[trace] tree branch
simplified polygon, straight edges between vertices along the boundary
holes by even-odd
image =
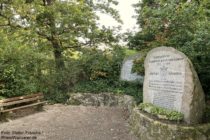
[[[0,24],[0,27],[4,27],[9,26],[8,22],[7,24]]]
[[[41,31],[36,31],[36,33],[40,36],[45,38],[49,41],[52,41],[52,38],[48,36],[47,35],[40,32]]]
[[[90,45],[90,42],[85,42],[87,43],[79,43],[74,45],[63,47],[63,49],[68,49],[75,48],[79,48],[80,47],[81,48],[83,46]]]

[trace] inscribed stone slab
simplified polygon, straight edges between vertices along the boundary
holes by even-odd
[[[157,106],[181,112],[184,114],[184,118],[187,123],[196,123],[200,122],[202,117],[205,106],[204,94],[199,80],[197,75],[190,60],[182,53],[170,47],[160,47],[154,49],[149,52],[145,60],[144,67],[145,65],[145,73],[144,86],[143,91],[144,89],[143,101],[147,103],[151,103]]]

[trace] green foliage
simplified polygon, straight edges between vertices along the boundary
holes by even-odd
[[[67,68],[57,72],[53,58],[49,55],[45,55],[45,51],[42,50],[42,53],[40,53],[40,50],[36,48],[32,48],[24,46],[22,46],[15,41],[13,45],[10,41],[10,45],[6,43],[5,39],[5,45],[0,45],[0,94],[1,98],[5,98],[24,95],[26,94],[30,94],[38,92],[43,92],[48,100],[55,102],[65,102],[68,98],[67,93],[80,78],[79,74],[80,74],[81,69],[76,60],[72,59],[66,57],[64,61]]]
[[[7,1],[1,0],[0,3],[1,6],[0,11],[0,66],[0,97],[4,98],[28,94],[39,91],[44,93],[46,98],[54,102],[64,102],[69,97],[65,94],[70,91],[73,86],[81,79],[96,79],[116,77],[120,66],[118,54],[111,52],[106,53],[92,50],[85,52],[83,48],[93,48],[97,46],[101,43],[110,44],[118,41],[117,36],[114,36],[114,30],[110,28],[99,28],[97,22],[98,18],[95,11],[100,11],[105,14],[107,13],[120,23],[121,21],[118,12],[111,7],[118,4],[115,0],[104,1],[82,0],[71,1],[49,0],[45,1],[41,0],[27,0]],[[73,53],[77,51],[79,54],[77,60],[73,58]],[[82,56],[79,55],[83,51],[84,51]]]
[[[80,63],[83,68],[83,72],[88,80],[96,80],[105,79],[114,80],[119,79],[120,71],[124,56],[124,52],[123,51],[120,47],[116,46],[112,49],[114,50],[107,50],[103,51],[96,49],[87,49],[83,50],[83,53],[81,57]]]
[[[132,72],[134,73],[135,72],[139,74],[140,75],[144,75],[144,62],[145,58],[143,55],[142,57],[134,60],[133,63]]]
[[[52,55],[45,55],[50,50],[45,50],[37,48],[32,48],[21,45],[15,42],[12,46],[6,45],[1,47],[0,52],[1,52],[0,56],[1,60],[0,62],[1,66],[0,73],[1,71],[0,79],[1,83],[0,94],[3,98],[17,96],[34,93],[35,92],[43,92],[46,99],[53,103],[57,102],[64,103],[68,98],[67,93],[72,91],[74,86],[76,85],[75,90],[79,91],[83,90],[85,92],[114,92],[120,94],[125,92],[132,95],[137,96],[137,91],[141,88],[134,85],[127,86],[126,84],[118,83],[119,76],[120,70],[124,55],[123,50],[117,46],[110,50],[103,51],[95,49],[88,49],[84,48],[76,53],[72,50],[73,51],[65,51],[64,58],[65,68],[58,71],[55,65]],[[106,75],[102,75],[100,72],[106,73]],[[71,55],[68,54],[75,54]]]
[[[100,43],[110,43],[118,41],[117,37],[114,36],[113,29],[102,27],[104,28],[99,28],[97,21],[99,19],[95,11],[99,11],[105,14],[108,14],[116,20],[116,21],[121,22],[118,12],[111,6],[119,4],[114,0],[103,1],[83,0],[70,1],[68,0],[64,1],[56,0],[41,0],[31,1],[19,0],[8,2],[4,1],[0,1],[1,6],[0,11],[0,23],[1,27],[0,31],[2,31],[7,35],[12,35],[11,37],[17,39],[23,43],[29,45],[34,44],[34,46],[39,46],[51,48],[51,52],[55,53],[54,54],[54,58],[57,68],[61,69],[65,66],[63,56],[63,52],[67,49],[78,49],[85,46],[91,47],[95,46]],[[80,41],[82,37],[83,41]]]
[[[204,122],[205,122],[209,123],[210,121],[210,105],[208,104],[207,103],[206,109],[204,115]]]
[[[0,50],[0,60],[1,58],[0,65],[0,96],[5,97],[10,97],[34,93],[32,92],[37,92],[38,88],[37,83],[38,82],[36,78],[38,76],[37,57],[35,53],[32,53],[32,50],[19,49],[15,46],[7,46],[7,48],[5,47],[6,48],[1,47]],[[27,60],[27,61],[24,60],[28,59]]]
[[[44,64],[45,68],[44,66],[42,70],[42,75],[39,79],[40,83],[39,85],[40,91],[44,92],[45,96],[46,99],[53,103],[65,103],[67,100],[69,96],[68,97],[67,93],[72,90],[73,86],[80,80],[81,69],[77,61],[71,59],[67,59],[64,61],[67,67],[65,69],[61,71],[57,71],[55,67],[54,68],[54,63],[49,61],[49,60]]]
[[[210,54],[210,25],[209,18],[210,20],[209,10],[210,2],[205,0],[206,1],[194,1],[196,0],[188,1],[179,1],[163,0],[150,1],[144,0],[135,5],[136,10],[138,23],[141,27],[142,30],[134,35],[128,36],[129,44],[128,42],[129,47],[135,49],[140,50],[146,53],[154,47],[165,46],[173,47],[185,53],[191,60],[197,72],[205,92],[208,97],[210,94],[210,87],[208,83],[210,82]],[[139,67],[141,68],[135,69],[140,72],[142,72],[143,67]],[[138,61],[141,66],[144,61]]]
[[[78,93],[76,92],[83,93],[96,93],[109,92],[117,94],[126,94],[134,97],[135,99],[138,103],[142,102],[143,99],[142,94],[142,88],[140,84],[138,83],[124,82],[120,81],[104,80],[97,80],[93,81],[83,81],[78,83],[74,88],[73,92]]]
[[[119,81],[120,72],[122,63],[125,56],[124,49],[121,48],[117,46],[116,46],[112,49],[103,51],[95,49],[84,49],[79,62],[82,68],[83,78],[84,76],[83,80],[79,81],[75,86],[72,92],[94,93],[109,92],[115,93],[118,94],[127,94],[135,97],[136,101],[138,102],[142,102],[142,88],[139,83],[135,83],[125,82]]]
[[[184,115],[182,113],[175,111],[170,110],[163,108],[152,105],[154,104],[146,103],[142,103],[139,105],[139,109],[148,112],[146,113],[150,113],[156,116],[161,119],[164,119],[174,121],[182,121],[184,119]]]
[[[134,55],[138,53],[138,51],[132,49],[126,48],[122,49],[124,50],[125,56],[129,56]]]

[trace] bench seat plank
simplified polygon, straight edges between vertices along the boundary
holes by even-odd
[[[5,103],[14,101],[19,100],[30,98],[38,96],[43,96],[43,94],[42,93],[38,93],[36,94],[26,95],[17,97],[7,98],[9,99],[4,99],[0,100],[0,103]]]
[[[4,110],[0,111],[1,112],[3,113],[6,112],[14,111],[15,110],[29,107],[34,106],[41,104],[44,104],[48,102],[46,101],[41,101],[43,102],[39,102],[27,105],[14,108]]]
[[[42,99],[44,98],[43,94],[42,96],[39,96],[31,98],[23,99],[11,102],[4,103],[0,103],[0,107],[13,105],[23,103],[37,100]]]

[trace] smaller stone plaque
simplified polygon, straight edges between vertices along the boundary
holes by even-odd
[[[149,52],[145,60],[145,72],[143,101],[147,103],[151,103],[157,106],[176,111],[181,112],[184,114],[185,121],[188,123],[196,123],[200,122],[202,117],[205,105],[204,98],[204,94],[200,82],[191,62],[184,54],[170,47],[160,47],[154,49]]]
[[[143,76],[139,75],[136,73],[132,73],[133,61],[137,58],[142,57],[138,54],[130,56],[129,57],[124,59],[123,64],[121,69],[120,80],[127,81],[141,81],[139,82],[143,83]]]

